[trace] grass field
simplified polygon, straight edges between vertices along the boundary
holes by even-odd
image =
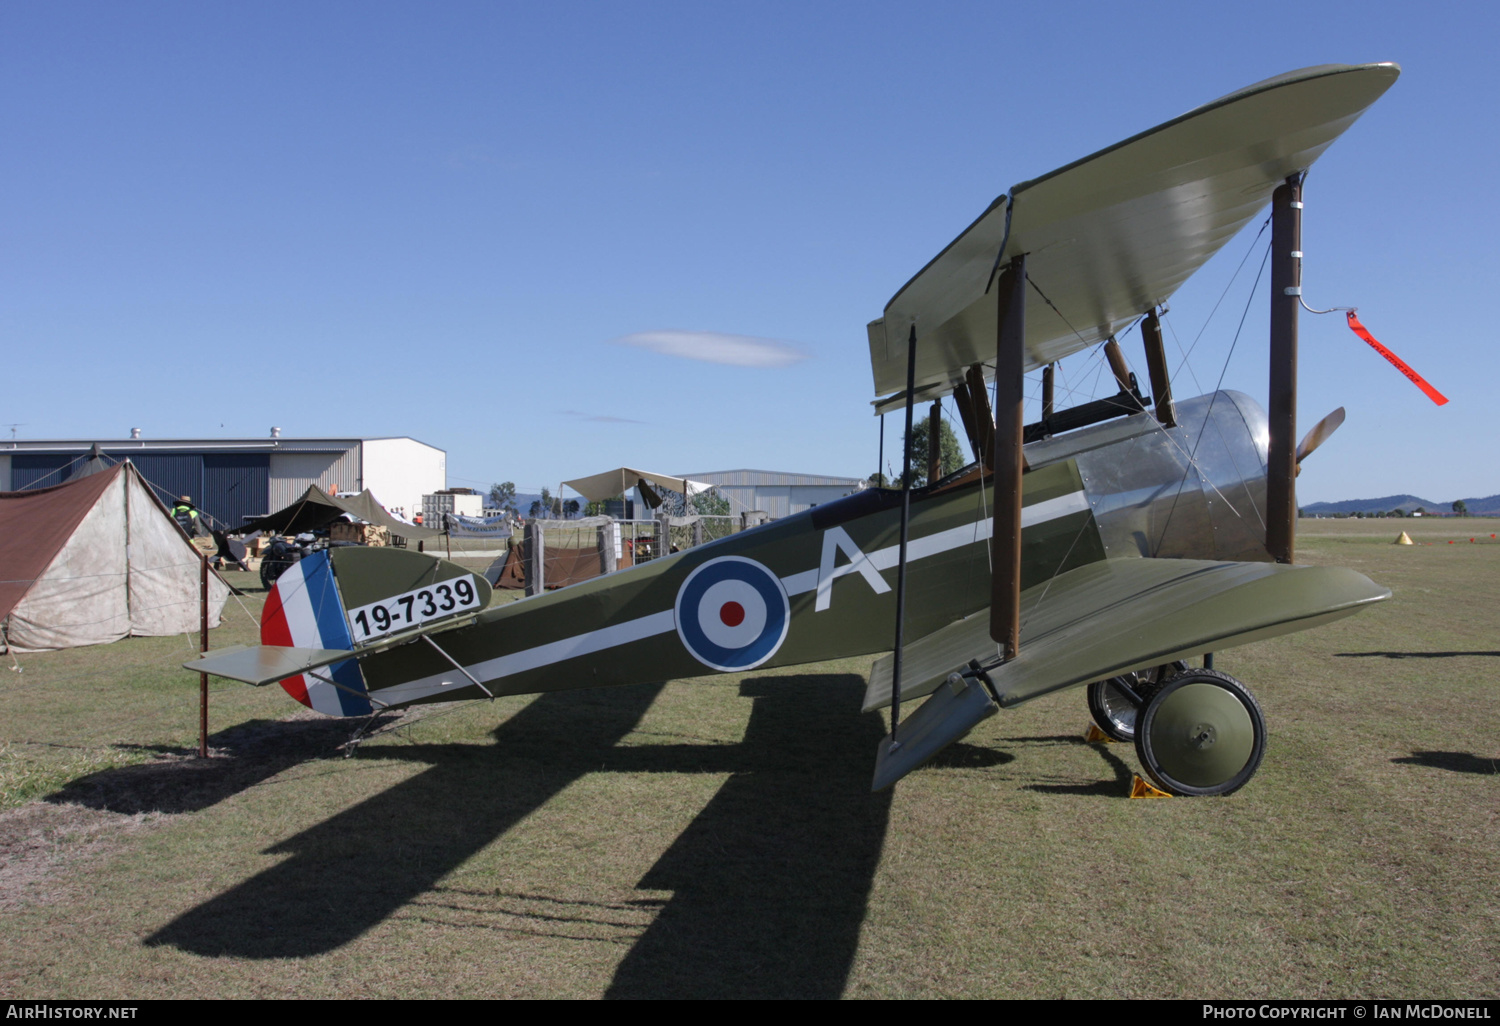
[[[427,996],[1278,997],[1495,997],[1500,994],[1500,588],[1500,520],[1302,521],[1299,559],[1354,567],[1394,590],[1393,601],[1320,630],[1220,653],[1217,665],[1252,686],[1271,724],[1267,758],[1257,778],[1229,799],[1126,800],[1135,751],[1081,742],[1088,716],[1079,690],[1004,712],[887,794],[867,792],[883,720],[858,713],[868,659],[630,688],[436,707],[386,726],[346,760],[337,749],[351,726],[294,711],[280,690],[213,684],[213,760],[196,760],[196,677],[175,668],[196,646],[175,637],[18,658],[23,672],[0,672],[0,850],[0,988],[8,997]],[[215,648],[253,637],[251,618],[232,603]],[[1422,545],[1389,544],[1405,528]]]

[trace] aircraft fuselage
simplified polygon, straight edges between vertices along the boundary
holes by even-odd
[[[638,683],[889,652],[894,634],[900,491],[871,489],[726,538],[566,588],[486,610],[471,625],[437,634],[443,650],[497,695]],[[1177,403],[1179,427],[1165,429],[1147,414],[1138,414],[1030,444],[1023,496],[1023,590],[1099,559],[1138,556],[1267,561],[1260,515],[1265,490],[1266,418],[1259,406],[1241,393],[1223,392]],[[913,493],[908,561],[906,637],[920,637],[989,606],[992,487],[971,472]],[[428,645],[406,645],[361,661],[370,694],[386,704],[482,697],[478,688]]]

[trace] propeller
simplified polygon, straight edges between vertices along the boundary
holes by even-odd
[[[1307,433],[1299,444],[1296,451],[1296,473],[1300,475],[1301,462],[1326,441],[1341,426],[1345,419],[1345,408],[1339,407],[1321,420]]]

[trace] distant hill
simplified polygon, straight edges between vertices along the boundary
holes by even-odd
[[[1408,513],[1420,508],[1431,513],[1446,513],[1451,511],[1453,500],[1438,502],[1408,494],[1401,494],[1368,499],[1360,499],[1307,504],[1301,507],[1307,514],[1362,513],[1388,512],[1398,509]],[[1500,494],[1484,497],[1463,498],[1469,515],[1500,516]]]
[[[1367,499],[1360,499],[1307,504],[1301,508],[1306,512],[1314,514],[1323,513],[1387,512],[1398,509],[1408,513],[1420,507],[1429,511],[1447,510],[1451,504],[1440,504],[1433,501],[1408,494],[1401,494]]]

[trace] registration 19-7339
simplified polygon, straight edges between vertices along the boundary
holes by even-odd
[[[429,585],[351,610],[348,614],[353,640],[357,643],[446,617],[456,613],[480,608],[480,594],[472,579],[466,576]]]

